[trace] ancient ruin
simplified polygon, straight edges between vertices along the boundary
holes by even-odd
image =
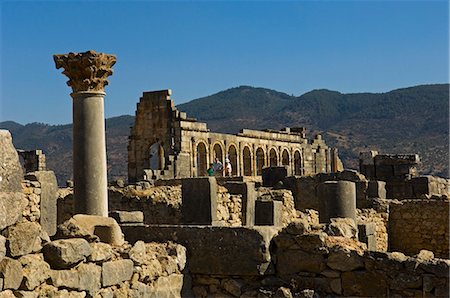
[[[80,174],[72,187],[58,188],[54,173],[46,168],[40,151],[24,152],[13,147],[11,133],[0,129],[0,297],[221,297],[260,298],[285,297],[449,297],[449,233],[450,179],[420,175],[416,168],[421,159],[415,154],[391,155],[370,151],[360,153],[359,170],[343,169],[335,149],[327,147],[319,136],[309,144],[302,129],[286,129],[282,131],[243,131],[236,136],[209,132],[205,123],[199,123],[175,109],[167,91],[146,92],[140,101],[129,145],[129,181],[111,181],[108,187],[103,182],[104,132],[95,143],[80,137],[95,137],[103,128],[103,88],[115,58],[91,52],[63,56],[66,70],[90,66],[89,78],[74,73],[68,75],[74,88],[74,112],[79,135],[74,148],[85,160],[73,160],[84,175],[98,173],[101,177],[91,177],[95,184],[90,184]],[[205,175],[205,166],[215,158],[223,160],[227,157],[233,162],[233,176]],[[86,127],[89,118],[99,128]],[[99,154],[96,160],[89,150]]]
[[[244,129],[237,135],[223,134],[211,132],[207,127],[206,123],[199,122],[176,109],[172,100],[170,90],[160,90],[162,91],[144,92],[137,106],[135,123],[131,130],[128,149],[128,181],[134,182],[144,179],[175,178],[198,177],[207,175],[206,171],[210,163],[216,158],[224,164],[227,157],[231,163],[233,176],[260,176],[264,167],[285,166],[290,175],[304,175],[334,172],[342,170],[342,164],[338,156],[337,149],[328,147],[318,134],[310,144],[305,137],[305,128],[286,128],[280,131],[269,130],[265,131],[259,131]]]

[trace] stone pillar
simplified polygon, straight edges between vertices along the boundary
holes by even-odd
[[[54,55],[54,59],[57,69],[64,68],[63,74],[69,78],[68,85],[72,87],[73,109],[73,172],[74,188],[75,212],[90,215],[108,216],[107,177],[104,108],[104,88],[108,83],[107,77],[113,73],[111,68],[116,62],[116,56],[90,51],[82,53],[72,53],[60,55]]]
[[[354,182],[348,181],[327,181],[318,185],[319,208],[319,219],[320,223],[329,223],[331,218],[352,218],[356,222],[356,187]]]

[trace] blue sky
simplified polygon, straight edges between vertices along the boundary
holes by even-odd
[[[449,83],[449,1],[428,1],[282,1],[273,2],[251,1],[173,1],[167,2],[143,1],[1,1],[1,74],[0,121],[11,120],[21,123],[39,122],[62,124],[71,122],[71,90],[66,84],[67,79],[54,65],[52,55],[56,53],[78,52],[90,49],[118,55],[110,85],[106,87],[105,110],[106,117],[133,113],[142,92],[170,88],[177,104],[241,85],[270,88],[298,96],[313,89],[325,88],[342,92],[384,92],[398,88],[431,83]]]

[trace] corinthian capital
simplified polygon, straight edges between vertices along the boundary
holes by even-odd
[[[104,86],[108,85],[107,77],[112,75],[113,71],[111,67],[116,63],[116,56],[102,53],[98,53],[92,50],[82,53],[78,53],[58,54],[53,56],[57,69],[64,68],[63,74],[69,78],[66,84],[72,88],[73,92],[86,91],[104,91]]]

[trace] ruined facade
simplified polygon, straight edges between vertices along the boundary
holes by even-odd
[[[289,175],[304,175],[335,172],[342,169],[342,164],[338,157],[336,149],[328,147],[318,134],[311,143],[305,138],[305,132],[303,128],[286,128],[280,131],[269,130],[259,131],[244,129],[236,135],[210,132],[206,124],[187,117],[186,113],[178,111],[170,97],[171,90],[144,92],[137,106],[135,123],[131,131],[128,148],[128,178],[131,183],[144,179],[196,177],[205,176],[208,166],[216,157],[223,163],[228,157],[232,166],[232,176],[251,176],[262,175],[262,167],[273,166],[286,166]]]

